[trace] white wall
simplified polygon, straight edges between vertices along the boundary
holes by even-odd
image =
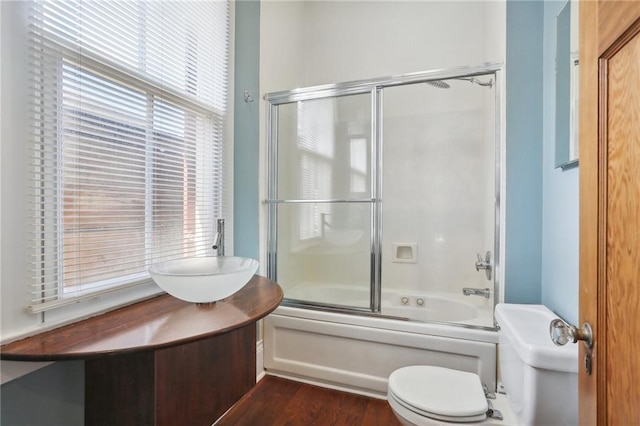
[[[2,187],[1,208],[2,255],[0,259],[1,325],[0,333],[3,339],[9,339],[14,334],[36,327],[40,322],[40,317],[26,314],[27,296],[26,283],[28,282],[26,257],[26,210],[27,204],[24,190],[27,177],[26,163],[28,142],[28,88],[26,79],[27,71],[27,41],[24,21],[26,17],[24,12],[29,4],[25,2],[2,2],[1,73],[1,120],[2,126],[0,139]]]
[[[266,93],[303,87],[394,75],[492,62],[504,62],[506,41],[506,3],[501,1],[425,1],[421,2],[383,1],[268,1],[261,4],[261,34],[260,91]],[[397,220],[385,212],[385,224],[402,223],[405,229],[418,229],[424,226],[420,215],[407,215]],[[471,255],[467,262],[473,278],[478,275],[473,268],[476,251],[483,252],[493,248],[481,246],[467,249]],[[394,236],[385,230],[385,258],[389,258],[391,241],[409,242],[401,235]],[[260,127],[261,133],[262,165],[266,162],[264,155],[266,116],[263,110]],[[385,152],[385,161],[392,164],[394,151]],[[421,276],[425,269],[415,268],[411,275]],[[458,287],[470,284],[461,278]],[[428,260],[425,253],[422,266],[426,267]],[[485,280],[473,285],[480,286],[489,282]],[[407,283],[398,282],[398,286],[407,288]],[[486,135],[485,128],[481,127],[477,130]],[[402,161],[397,157],[398,167],[402,167]],[[418,249],[426,248],[426,242]],[[488,176],[478,176],[486,180]]]
[[[25,174],[26,143],[15,143],[15,141],[27,140],[27,90],[24,77],[27,73],[26,36],[23,25],[27,2],[0,2],[0,9],[0,65],[0,246],[0,337],[4,340],[25,331],[36,328],[40,322],[40,317],[27,314],[24,308],[27,295],[25,286],[20,284],[27,282],[24,258],[26,247],[24,228],[26,203],[22,191]],[[4,361],[0,365],[0,383],[5,383],[23,375],[48,365],[48,363],[28,363]]]
[[[305,73],[304,62],[302,55],[306,48],[305,31],[305,13],[308,2],[300,1],[267,1],[261,3],[260,24],[260,90],[263,94],[271,91],[284,90],[294,87],[299,87],[306,84],[304,77]],[[263,70],[270,76],[265,80]]]
[[[346,81],[434,69],[503,61],[505,51],[498,46],[504,46],[504,12],[492,3],[505,4],[501,2],[457,1],[432,1],[414,2],[392,1],[309,1],[305,2],[265,2],[262,7],[261,36],[271,38],[273,34],[288,33],[288,38],[304,42],[297,52],[287,51],[287,45],[270,44],[268,39],[261,41],[261,58],[280,58],[276,67],[261,62],[261,92],[296,88],[298,83],[305,86]],[[269,13],[274,9],[283,9],[297,8],[298,27],[303,31],[292,32],[287,27],[286,16]],[[296,68],[302,66],[303,75],[291,80],[275,77],[291,66],[286,59],[293,53]],[[488,40],[489,35],[496,40]]]

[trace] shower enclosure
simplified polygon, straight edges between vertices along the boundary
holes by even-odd
[[[267,94],[265,98],[268,103],[267,274],[281,285],[285,293],[284,305],[432,322],[444,322],[468,327],[493,328],[493,308],[498,299],[500,171],[499,92],[500,64],[407,74],[401,76],[328,85]]]

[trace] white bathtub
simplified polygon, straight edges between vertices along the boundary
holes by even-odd
[[[424,364],[441,366],[477,373],[490,390],[496,388],[496,357],[497,331],[469,328],[468,325],[485,325],[493,323],[485,316],[493,314],[477,307],[487,302],[464,296],[408,292],[383,293],[383,313],[387,315],[408,316],[423,315],[425,320],[434,319],[442,321],[455,315],[464,318],[460,322],[463,326],[346,314],[282,306],[264,320],[264,365],[267,373],[320,385],[382,398],[386,398],[387,376],[396,369],[407,365]],[[330,293],[339,298],[341,304],[356,301],[363,295],[342,287],[342,294]],[[312,291],[321,292],[324,298],[331,289],[319,286]],[[402,297],[409,297],[409,305],[402,305]],[[425,301],[423,307],[415,304],[419,297]]]
[[[422,321],[451,322],[461,325],[466,325],[493,328],[493,304],[491,299],[478,296],[465,296],[461,293],[427,292],[420,292],[409,290],[383,290],[381,302],[382,315],[386,316],[403,317],[414,320]],[[340,305],[369,307],[369,300],[368,289],[361,287],[330,284],[322,284],[306,283],[286,291],[286,298]]]

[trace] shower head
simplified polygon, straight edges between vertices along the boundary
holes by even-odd
[[[450,87],[451,86],[447,83],[441,80],[432,80],[423,82],[434,87],[444,89],[449,89]]]
[[[493,79],[489,79],[488,81],[483,81],[475,77],[459,77],[453,79],[456,80],[468,81],[472,83],[480,86],[492,88],[493,86]],[[427,84],[437,88],[444,89],[448,89],[452,86],[446,82],[442,80],[432,80],[423,82]]]
[[[493,84],[493,79],[489,79],[489,81],[483,81],[475,77],[461,77],[463,78],[458,78],[458,80],[463,80],[471,82],[471,83],[476,84],[480,86],[492,88]]]

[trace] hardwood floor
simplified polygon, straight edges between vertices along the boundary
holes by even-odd
[[[312,426],[396,426],[400,425],[386,401],[319,387],[271,376],[267,376],[246,394],[215,426]]]

